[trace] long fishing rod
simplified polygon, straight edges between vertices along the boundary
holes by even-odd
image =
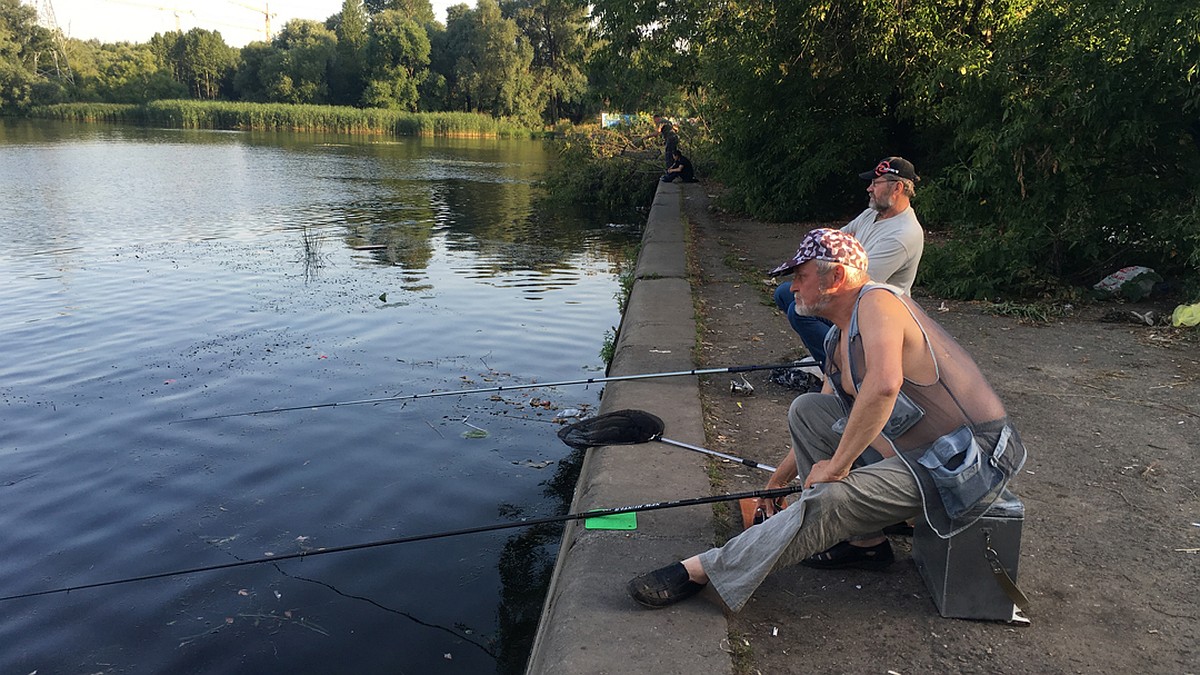
[[[738,366],[728,367],[601,377],[551,382],[501,386],[460,390],[399,395],[384,397],[266,409],[176,420],[170,423],[191,422],[303,410],[371,404],[429,398],[536,388],[545,388],[572,385],[588,384],[682,376],[746,372],[782,368],[792,368],[818,365],[816,361],[810,358],[791,363],[781,364]]]
[[[281,561],[306,558],[329,554],[500,530],[639,512],[753,498],[778,498],[804,490],[800,484],[778,488],[659,502],[630,506],[617,507],[504,523],[402,537],[314,550],[191,568],[86,584],[30,592],[0,597],[0,602],[158,579],[267,563],[277,563]]]

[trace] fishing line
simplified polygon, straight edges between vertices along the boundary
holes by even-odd
[[[547,388],[582,384],[586,385],[613,382],[681,376],[747,372],[782,368],[787,369],[818,365],[812,358],[785,364],[754,365],[639,374],[618,376],[599,377],[552,382],[511,385],[502,385],[493,387],[399,395],[366,399],[333,402],[230,413],[172,421],[171,424],[294,411],[415,400],[427,398],[507,391],[536,388]]]
[[[471,638],[454,629],[438,624],[427,622],[410,613],[386,606],[373,599],[344,592],[329,583],[320,580],[291,574],[277,564],[273,566],[278,573],[288,578],[324,587],[338,595],[348,599],[362,601],[386,612],[392,613],[409,620],[423,627],[444,632],[459,640],[472,644],[494,659],[498,657],[490,649]],[[239,561],[244,560],[232,552],[226,549],[219,543],[209,538],[202,537],[193,532],[192,536],[202,540],[213,548]]]

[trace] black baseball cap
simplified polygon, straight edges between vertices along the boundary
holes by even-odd
[[[862,180],[873,180],[879,177],[894,177],[903,178],[915,182],[920,180],[912,163],[901,157],[893,156],[882,159],[872,170],[858,174]]]

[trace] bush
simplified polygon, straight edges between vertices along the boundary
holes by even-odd
[[[646,207],[651,203],[663,171],[661,155],[635,146],[630,138],[629,132],[607,129],[592,129],[569,133],[556,142],[560,158],[542,184],[553,199],[606,210],[611,212]]]
[[[1137,0],[1103,0],[1084,5],[1068,2],[1041,2],[1019,20],[1000,27],[988,60],[952,74],[929,71],[926,86],[937,80],[939,95],[926,103],[938,111],[938,120],[924,119],[929,137],[946,139],[932,199],[922,202],[922,221],[951,235],[948,243],[922,264],[924,282],[951,295],[1040,294],[1057,285],[1091,285],[1113,270],[1130,265],[1146,265],[1166,276],[1195,279],[1200,267],[1195,251],[1200,235],[1200,173],[1195,170],[1200,160],[1195,111],[1200,105],[1196,63],[1200,53],[1195,37],[1200,15],[1194,4],[1175,2],[1142,3]]]

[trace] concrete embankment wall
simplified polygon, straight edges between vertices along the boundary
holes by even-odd
[[[653,673],[657,675],[730,673],[732,660],[722,646],[727,634],[726,622],[717,602],[691,602],[660,610],[644,610],[628,596],[624,587],[631,577],[699,552],[699,544],[713,541],[711,506],[703,505],[638,513],[636,531],[588,530],[577,520],[567,525],[527,671],[533,674]],[[692,370],[696,329],[691,290],[686,273],[685,229],[681,204],[690,192],[702,189],[696,184],[660,183],[644,232],[633,288],[620,326],[610,376]],[[592,448],[585,457],[571,512],[711,495],[704,455],[659,443]],[[601,413],[630,408],[648,411],[664,419],[666,437],[703,447],[705,441],[698,385],[695,375],[608,383],[602,396]]]

